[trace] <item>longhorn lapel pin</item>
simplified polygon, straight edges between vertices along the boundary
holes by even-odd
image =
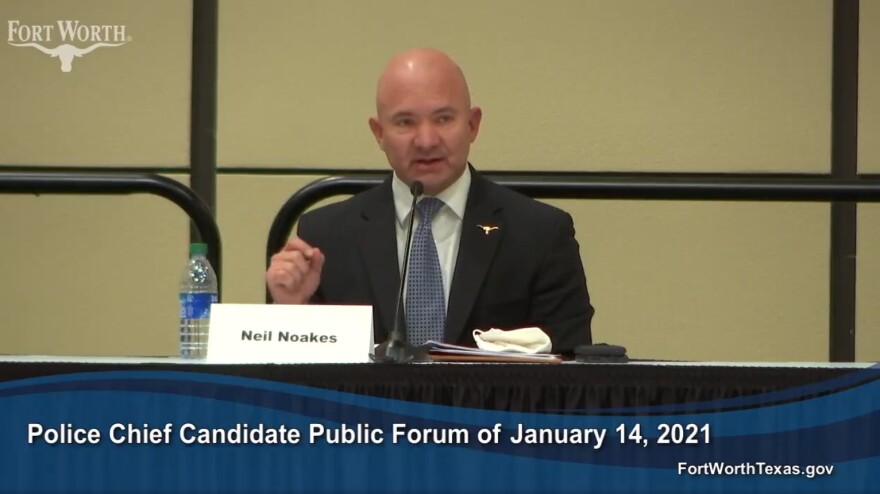
[[[479,225],[480,224],[476,225],[483,230],[485,235],[489,235],[491,231],[495,230],[499,230],[499,226],[487,226]]]

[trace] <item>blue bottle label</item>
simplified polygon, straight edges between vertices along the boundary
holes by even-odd
[[[208,319],[210,316],[210,307],[212,303],[218,303],[218,295],[215,293],[180,293],[180,319]]]

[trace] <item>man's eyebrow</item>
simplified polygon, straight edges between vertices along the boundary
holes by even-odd
[[[445,114],[455,114],[459,111],[452,105],[448,105],[437,109],[432,111],[432,115]],[[391,119],[397,119],[401,118],[414,117],[416,114],[416,112],[409,110],[401,110],[391,115]]]
[[[438,109],[432,112],[433,114],[450,113],[457,113],[457,112],[456,108],[450,105]]]

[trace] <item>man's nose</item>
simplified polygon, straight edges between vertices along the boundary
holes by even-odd
[[[431,122],[426,122],[419,125],[415,138],[416,147],[423,149],[430,149],[435,147],[439,144],[440,138],[439,134],[435,126]]]

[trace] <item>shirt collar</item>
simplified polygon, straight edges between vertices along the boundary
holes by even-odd
[[[445,203],[445,207],[452,211],[459,219],[463,219],[464,214],[471,182],[471,175],[469,166],[466,166],[461,176],[447,188],[439,193],[435,197],[441,200]],[[394,173],[392,180],[392,189],[397,220],[399,225],[404,225],[408,218],[412,202],[412,195],[408,186]]]

